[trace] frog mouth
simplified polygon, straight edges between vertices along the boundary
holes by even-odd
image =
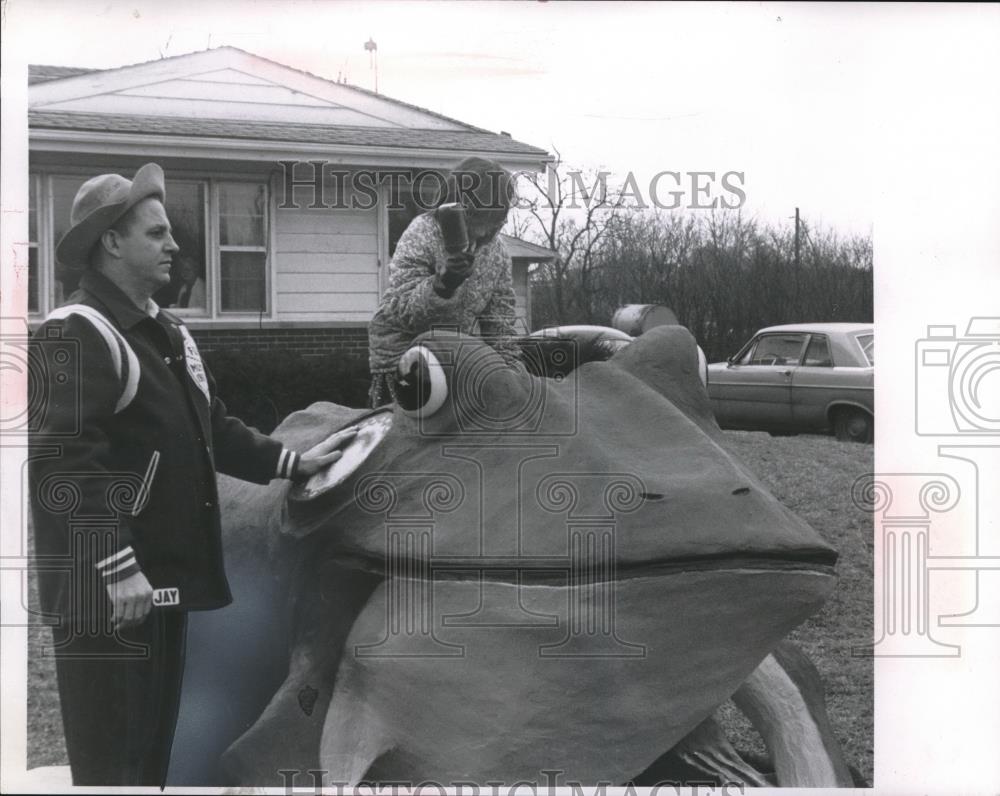
[[[339,551],[336,556],[338,563],[346,568],[385,575],[390,571],[397,577],[424,577],[428,579],[453,581],[476,580],[510,584],[549,586],[570,585],[570,581],[592,585],[642,578],[668,577],[674,575],[697,572],[800,572],[834,577],[837,553],[831,550],[807,548],[797,551],[738,553],[721,553],[618,564],[611,562],[588,562],[583,565],[567,556],[497,557],[461,557],[419,558],[411,556],[392,556],[391,567],[387,558]]]

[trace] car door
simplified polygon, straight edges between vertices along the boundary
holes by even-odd
[[[835,371],[833,357],[830,342],[827,335],[811,333],[800,365],[793,369],[791,397],[792,419],[796,427],[806,430],[821,430],[827,426],[826,409],[837,392],[838,375]]]
[[[803,333],[767,333],[759,336],[746,350],[739,360],[730,364],[715,382],[712,391],[720,421],[725,426],[751,429],[784,428],[792,424],[791,398],[792,374],[801,358],[807,336]]]

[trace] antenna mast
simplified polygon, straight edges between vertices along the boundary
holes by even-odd
[[[370,35],[369,39],[364,45],[364,49],[369,52],[370,62],[370,69],[374,71],[374,88],[376,95],[379,91],[378,86],[378,73],[377,50],[377,44]]]

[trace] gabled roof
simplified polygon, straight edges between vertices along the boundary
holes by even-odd
[[[46,131],[47,149],[62,131],[78,145],[81,132],[295,142],[363,147],[441,150],[454,149],[458,158],[468,152],[548,159],[546,151],[411,104],[350,85],[333,82],[233,47],[224,47],[106,70],[71,67],[35,66],[29,68],[29,129]]]
[[[509,138],[473,128],[454,130],[429,130],[406,128],[380,128],[353,126],[330,127],[318,125],[203,119],[48,111],[29,111],[29,126],[33,129],[56,129],[82,131],[208,137],[358,146],[491,151],[497,153],[534,155],[544,159],[545,151]]]
[[[50,80],[74,76],[99,70],[88,68],[55,66],[43,65],[29,65],[28,70],[28,84],[32,85]]]
[[[534,262],[544,262],[554,260],[559,256],[550,249],[524,240],[519,238],[501,233],[501,238],[507,251],[511,258],[524,259]]]

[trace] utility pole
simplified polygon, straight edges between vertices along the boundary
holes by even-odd
[[[794,232],[794,258],[793,262],[794,276],[794,304],[797,313],[801,292],[801,286],[800,282],[801,278],[800,269],[800,209],[796,206],[794,218],[795,223]]]
[[[795,222],[794,245],[794,263],[797,271],[800,264],[800,212],[799,207],[795,207]]]

